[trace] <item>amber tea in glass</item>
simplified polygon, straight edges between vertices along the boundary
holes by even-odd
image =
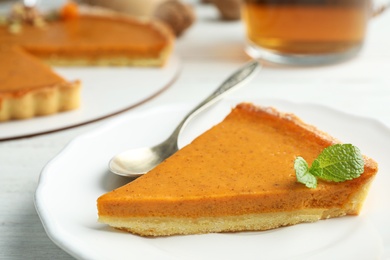
[[[250,55],[277,63],[296,64],[316,64],[336,62],[354,56],[360,49],[365,37],[367,23],[371,17],[371,0],[244,0],[242,14],[246,27],[248,43],[247,51]]]

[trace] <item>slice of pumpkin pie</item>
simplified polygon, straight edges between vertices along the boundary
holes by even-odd
[[[80,104],[80,97],[81,85],[80,81],[67,81],[52,71],[52,69],[30,54],[17,47],[0,46],[0,121],[5,121],[13,119],[24,119],[38,116],[47,115],[78,108]]]
[[[201,135],[148,173],[124,186],[102,195],[97,201],[99,221],[116,228],[144,236],[163,236],[179,234],[194,234],[214,232],[229,232],[255,230],[265,230],[305,222],[312,222],[323,219],[349,215],[357,215],[360,211],[370,184],[377,172],[377,165],[375,161],[366,157],[362,157],[362,172],[359,177],[341,182],[334,182],[319,180],[316,188],[309,188],[297,181],[294,164],[297,157],[303,157],[310,165],[324,149],[339,142],[327,134],[303,122],[294,115],[281,113],[271,108],[260,108],[251,104],[243,103],[236,106],[224,120]]]

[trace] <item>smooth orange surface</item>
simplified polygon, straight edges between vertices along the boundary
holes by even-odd
[[[56,85],[65,82],[65,80],[59,76],[53,73],[51,69],[33,56],[29,55],[18,48],[0,47],[0,99],[2,94],[8,93],[16,96],[25,94],[28,90]]]
[[[72,58],[73,57],[92,57],[102,55],[109,55],[113,57],[122,57],[127,55],[134,57],[155,57],[167,46],[168,42],[167,37],[159,30],[153,26],[134,21],[129,18],[82,15],[75,19],[59,20],[51,22],[44,28],[25,25],[22,27],[22,31],[18,34],[10,34],[6,26],[0,26],[0,43],[6,45],[18,45],[36,56],[45,57],[52,56]]]
[[[125,217],[160,216],[193,217],[221,216],[283,211],[290,211],[296,209],[341,207],[377,170],[375,163],[367,164],[365,172],[360,178],[341,183],[319,182],[317,189],[309,189],[297,182],[293,166],[296,156],[302,156],[310,163],[326,147],[332,144],[331,140],[322,138],[301,126],[298,119],[291,117],[280,117],[257,108],[249,104],[241,104],[232,111],[225,120],[200,136],[150,172],[127,185],[101,196],[98,200],[99,216]]]

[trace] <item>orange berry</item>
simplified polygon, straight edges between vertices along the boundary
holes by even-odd
[[[69,1],[61,8],[60,12],[60,16],[64,19],[72,19],[78,17],[78,6],[75,2],[71,1]]]

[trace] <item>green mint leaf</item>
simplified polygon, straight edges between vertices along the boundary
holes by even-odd
[[[318,177],[318,176],[322,176],[323,174],[323,168],[321,168],[321,166],[318,160],[314,160],[312,164],[312,165],[309,170],[311,174]]]
[[[317,177],[329,181],[340,182],[353,179],[359,177],[364,171],[364,159],[359,149],[351,144],[337,144],[325,148],[322,152],[313,162],[310,168],[305,160],[301,157],[297,157],[294,163],[294,168],[296,172],[297,181],[304,184],[310,188],[315,188],[317,184]]]
[[[313,165],[318,165],[318,167],[322,169],[321,173],[317,175],[319,178],[331,181],[340,182],[353,179],[359,177],[364,171],[364,161],[359,149],[351,144],[337,144],[332,146],[325,148],[322,152],[313,163]]]
[[[307,163],[302,157],[297,157],[294,163],[294,168],[296,172],[297,181],[301,183],[306,185],[306,187],[311,188],[316,188],[317,186],[317,181],[316,177],[312,174],[310,173],[308,164]]]

